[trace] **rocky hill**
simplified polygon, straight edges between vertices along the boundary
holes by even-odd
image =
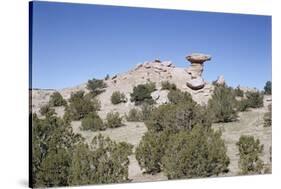
[[[107,84],[105,91],[97,97],[101,103],[101,107],[100,116],[103,117],[108,112],[115,110],[122,114],[127,112],[136,105],[128,100],[126,104],[112,105],[110,100],[111,96],[114,91],[119,91],[125,94],[127,99],[130,99],[130,94],[133,90],[133,87],[143,83],[154,82],[157,90],[152,93],[152,96],[158,105],[165,103],[169,100],[167,98],[168,90],[161,90],[161,83],[164,81],[168,81],[175,84],[179,90],[190,92],[194,100],[201,104],[206,104],[212,93],[214,86],[210,83],[202,79],[203,66],[203,62],[211,59],[210,55],[197,54],[193,54],[186,58],[191,62],[191,66],[187,68],[181,68],[177,67],[170,61],[163,61],[157,60],[144,62],[143,64],[139,64],[134,68],[126,72],[115,75],[103,81]],[[50,95],[57,90],[32,89],[32,106],[33,112],[38,112],[41,106],[48,103]],[[88,84],[85,83],[75,87],[58,90],[65,99],[69,99],[71,93],[81,90],[88,92],[86,85]],[[218,82],[224,82],[222,77]]]

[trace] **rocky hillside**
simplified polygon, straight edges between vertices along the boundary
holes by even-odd
[[[163,61],[156,60],[152,61],[149,61],[139,65],[125,73],[121,73],[113,76],[103,81],[107,84],[106,91],[99,95],[98,98],[101,103],[101,109],[100,114],[102,117],[109,111],[115,110],[122,114],[134,107],[134,104],[128,100],[126,104],[112,105],[110,100],[111,96],[114,91],[119,91],[124,93],[128,99],[130,99],[130,94],[133,90],[133,87],[142,84],[149,82],[155,82],[157,90],[152,93],[152,97],[156,100],[157,104],[162,104],[167,102],[167,95],[168,91],[164,90],[161,90],[161,82],[166,81],[176,84],[178,89],[189,92],[192,96],[194,100],[201,104],[206,104],[212,93],[213,89],[213,85],[203,80],[201,76],[203,69],[201,68],[197,71],[192,65],[188,68],[181,68],[177,67],[170,61]],[[42,105],[47,104],[50,96],[55,90],[34,89],[32,92],[32,107],[34,112],[38,112],[38,111]],[[75,87],[58,90],[65,99],[69,99],[71,93],[81,90],[88,92],[86,85],[85,83]],[[192,83],[197,84],[204,85],[197,89],[192,88]],[[197,79],[193,77],[194,72],[199,72]],[[192,68],[192,74],[189,72]]]

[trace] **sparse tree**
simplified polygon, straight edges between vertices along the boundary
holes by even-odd
[[[216,122],[228,122],[235,121],[237,118],[236,103],[235,97],[232,92],[231,88],[230,88],[226,86],[218,85],[220,86],[216,86],[213,94],[211,99],[208,102],[208,108],[210,113],[211,111],[213,121]]]
[[[72,120],[79,120],[83,118],[88,114],[91,112],[92,112],[96,111],[100,109],[100,102],[96,99],[86,98],[83,91],[79,91],[75,93],[72,93],[70,98],[69,101],[70,102],[69,107],[66,108],[66,111],[69,112],[69,116],[70,116]]]
[[[272,82],[271,81],[267,81],[264,87],[264,93],[268,95],[271,95],[272,93]]]
[[[252,92],[248,91],[246,94],[247,99],[249,106],[249,107],[254,108],[258,108],[263,107],[263,94],[262,94],[258,91]]]
[[[102,120],[96,112],[92,112],[90,113],[83,118],[81,124],[81,129],[84,130],[89,130],[93,131],[104,130],[106,128]]]
[[[66,100],[63,99],[62,95],[58,92],[54,92],[50,97],[49,103],[51,107],[52,106],[56,107],[59,106],[63,106],[67,104]]]
[[[115,91],[112,93],[111,100],[112,104],[116,104],[123,103],[127,101],[124,93],[122,93],[119,91]]]
[[[168,143],[167,141],[169,136],[168,134],[164,132],[160,133],[151,132],[147,132],[142,138],[141,142],[140,143],[136,149],[136,158],[141,168],[145,170],[146,173],[154,174],[160,172],[161,170],[161,158],[164,156],[166,147]]]
[[[107,88],[106,82],[105,84],[103,80],[99,80],[94,78],[95,79],[89,80],[88,79],[87,87],[89,91],[90,89],[91,94],[95,96],[99,95],[100,94],[105,91],[106,86]]]
[[[263,166],[263,162],[260,158],[261,153],[262,155],[263,149],[263,145],[261,145],[259,139],[254,139],[254,137],[252,136],[248,136],[242,135],[239,139],[239,141],[235,144],[238,146],[240,158],[239,161],[239,165],[241,172],[241,174],[261,174],[262,172]]]
[[[194,103],[195,105],[195,101],[193,101],[191,94],[187,92],[183,92],[178,89],[176,90],[170,90],[167,96],[170,102],[170,103],[174,104],[189,103]]]
[[[109,112],[106,117],[106,124],[108,128],[115,128],[119,127],[123,125],[122,122],[122,116],[121,118],[118,112]]]
[[[133,88],[133,93],[129,94],[131,95],[131,101],[136,103],[134,104],[136,105],[140,105],[144,103],[151,104],[155,103],[151,95],[152,92],[156,90],[155,83],[148,83],[146,84],[142,84],[138,85]]]
[[[177,134],[171,135],[169,142],[162,160],[163,171],[167,175],[168,179],[190,178],[199,177],[209,177],[214,175],[218,176],[219,174],[224,173],[228,171],[229,159],[226,153],[227,150],[223,140],[221,138],[221,132],[215,132],[211,129],[207,129],[201,126],[197,126],[190,131],[181,131]]]

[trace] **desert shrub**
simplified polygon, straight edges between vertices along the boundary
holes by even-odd
[[[250,106],[249,107],[249,103],[248,99],[242,99],[239,101],[237,101],[237,110],[241,112],[247,111]]]
[[[62,106],[66,105],[67,101],[66,103],[66,99],[65,101],[62,96],[59,92],[54,92],[50,97],[50,98],[49,102],[50,106],[56,106],[54,107],[58,106]]]
[[[109,112],[106,117],[106,126],[110,128],[115,128],[119,127],[123,125],[122,122],[122,116],[121,118],[118,112]]]
[[[107,87],[106,82],[105,84],[103,80],[99,80],[94,78],[95,79],[89,80],[88,79],[87,88],[94,96],[101,94],[100,93],[104,92],[106,87]]]
[[[242,97],[244,96],[244,91],[240,89],[239,85],[238,87],[234,89],[234,92],[235,96]]]
[[[43,105],[40,109],[39,111],[41,115],[46,116],[52,115],[55,114],[55,110],[51,108],[49,104],[45,105]]]
[[[54,187],[74,185],[92,184],[111,183],[115,183],[128,181],[128,169],[129,161],[128,156],[132,154],[132,150],[133,146],[124,142],[118,143],[112,141],[108,138],[105,138],[100,135],[94,137],[91,147],[86,144],[81,136],[74,133],[73,134],[72,127],[61,119],[55,116],[50,116],[40,120],[35,113],[32,117],[32,176],[31,183],[32,187]]]
[[[241,174],[260,174],[263,168],[263,162],[260,158],[261,153],[262,155],[263,149],[263,145],[261,145],[259,139],[254,139],[254,137],[252,136],[244,136],[244,135],[240,137],[239,140],[236,144],[238,146],[240,158],[239,161],[239,165],[241,172]]]
[[[148,120],[151,114],[154,110],[154,109],[153,105],[151,105],[144,103],[141,107],[141,111],[140,116],[141,114],[141,120],[144,121]]]
[[[135,105],[140,105],[144,103],[151,104],[155,103],[151,95],[152,92],[156,90],[155,83],[148,83],[146,84],[142,84],[138,85],[133,88],[133,93],[130,94],[132,103],[133,102],[135,102]]]
[[[179,90],[170,90],[167,96],[170,102],[170,103],[175,104],[180,104],[184,102],[191,103],[195,103],[192,98],[191,94],[187,92],[182,92]]]
[[[116,91],[112,93],[111,100],[112,104],[117,104],[121,103],[126,102],[126,99],[125,94],[118,91]]]
[[[161,89],[164,90],[176,90],[177,88],[175,84],[173,83],[168,82],[170,81],[165,81],[161,82]]]
[[[271,127],[272,125],[272,107],[271,103],[268,107],[268,112],[265,113],[263,118],[264,122],[264,127]]]
[[[71,118],[71,119],[75,120],[79,120],[83,118],[88,114],[91,112],[92,112],[96,111],[100,109],[100,103],[97,99],[85,98],[88,96],[85,96],[83,91],[79,91],[75,93],[72,93],[70,98],[69,100],[70,104],[69,105],[66,109],[66,111],[68,111]]]
[[[271,95],[272,93],[272,82],[271,81],[267,81],[264,87],[264,93],[268,95]]]
[[[162,159],[163,172],[167,175],[168,179],[190,178],[195,177],[207,177],[215,175],[217,176],[221,173],[228,172],[229,158],[226,154],[227,150],[223,140],[221,138],[221,132],[215,132],[211,129],[207,129],[199,126],[194,128],[190,131],[182,131],[174,135],[172,135],[166,148],[165,154]]]
[[[68,186],[69,166],[71,162],[72,150],[78,142],[82,141],[80,136],[72,132],[72,127],[61,119],[53,115],[47,117],[43,119],[38,119],[35,113],[32,118],[32,176],[31,185],[34,187],[45,187],[64,186]]]
[[[164,132],[160,133],[150,132],[146,132],[136,149],[135,155],[136,153],[136,158],[141,168],[145,170],[146,173],[154,174],[161,171],[161,158],[164,156],[166,147],[168,143],[167,141],[168,139],[168,134]]]
[[[247,99],[249,106],[249,107],[254,108],[258,108],[263,107],[263,94],[257,91],[256,92],[252,92],[248,91],[246,94]]]
[[[103,137],[102,135],[97,135],[99,136],[94,137],[92,143],[92,147],[82,144],[76,147],[73,153],[73,159],[71,163],[70,169],[69,184],[72,185],[95,184],[113,183],[117,183],[124,182],[128,181],[128,169],[129,161],[128,156],[132,154],[132,145],[124,142],[118,143],[114,142],[108,138]]]
[[[105,126],[102,120],[96,112],[92,112],[88,114],[82,119],[81,125],[81,129],[84,130],[89,130],[93,131],[104,130],[105,128]]]
[[[232,91],[229,87],[220,85],[215,87],[214,92],[211,99],[208,102],[208,108],[212,115],[213,122],[228,122],[235,121],[237,118],[236,103],[235,96],[234,96]]]
[[[135,122],[142,121],[143,116],[141,111],[135,108],[132,108],[125,117],[127,121]]]
[[[191,102],[191,103],[184,102],[186,103],[176,104],[171,104],[161,105],[157,108],[154,109],[149,117],[149,118],[145,123],[149,131],[157,132],[164,131],[168,131],[173,133],[182,130],[190,130],[195,126],[198,124],[202,124],[207,127],[209,127],[211,122],[209,118],[205,108],[203,108],[195,103]]]

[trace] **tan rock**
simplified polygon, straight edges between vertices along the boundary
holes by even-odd
[[[197,77],[197,78],[189,80],[190,81],[186,81],[188,82],[186,83],[188,87],[194,90],[198,90],[203,88],[205,84],[205,83],[202,77]]]

